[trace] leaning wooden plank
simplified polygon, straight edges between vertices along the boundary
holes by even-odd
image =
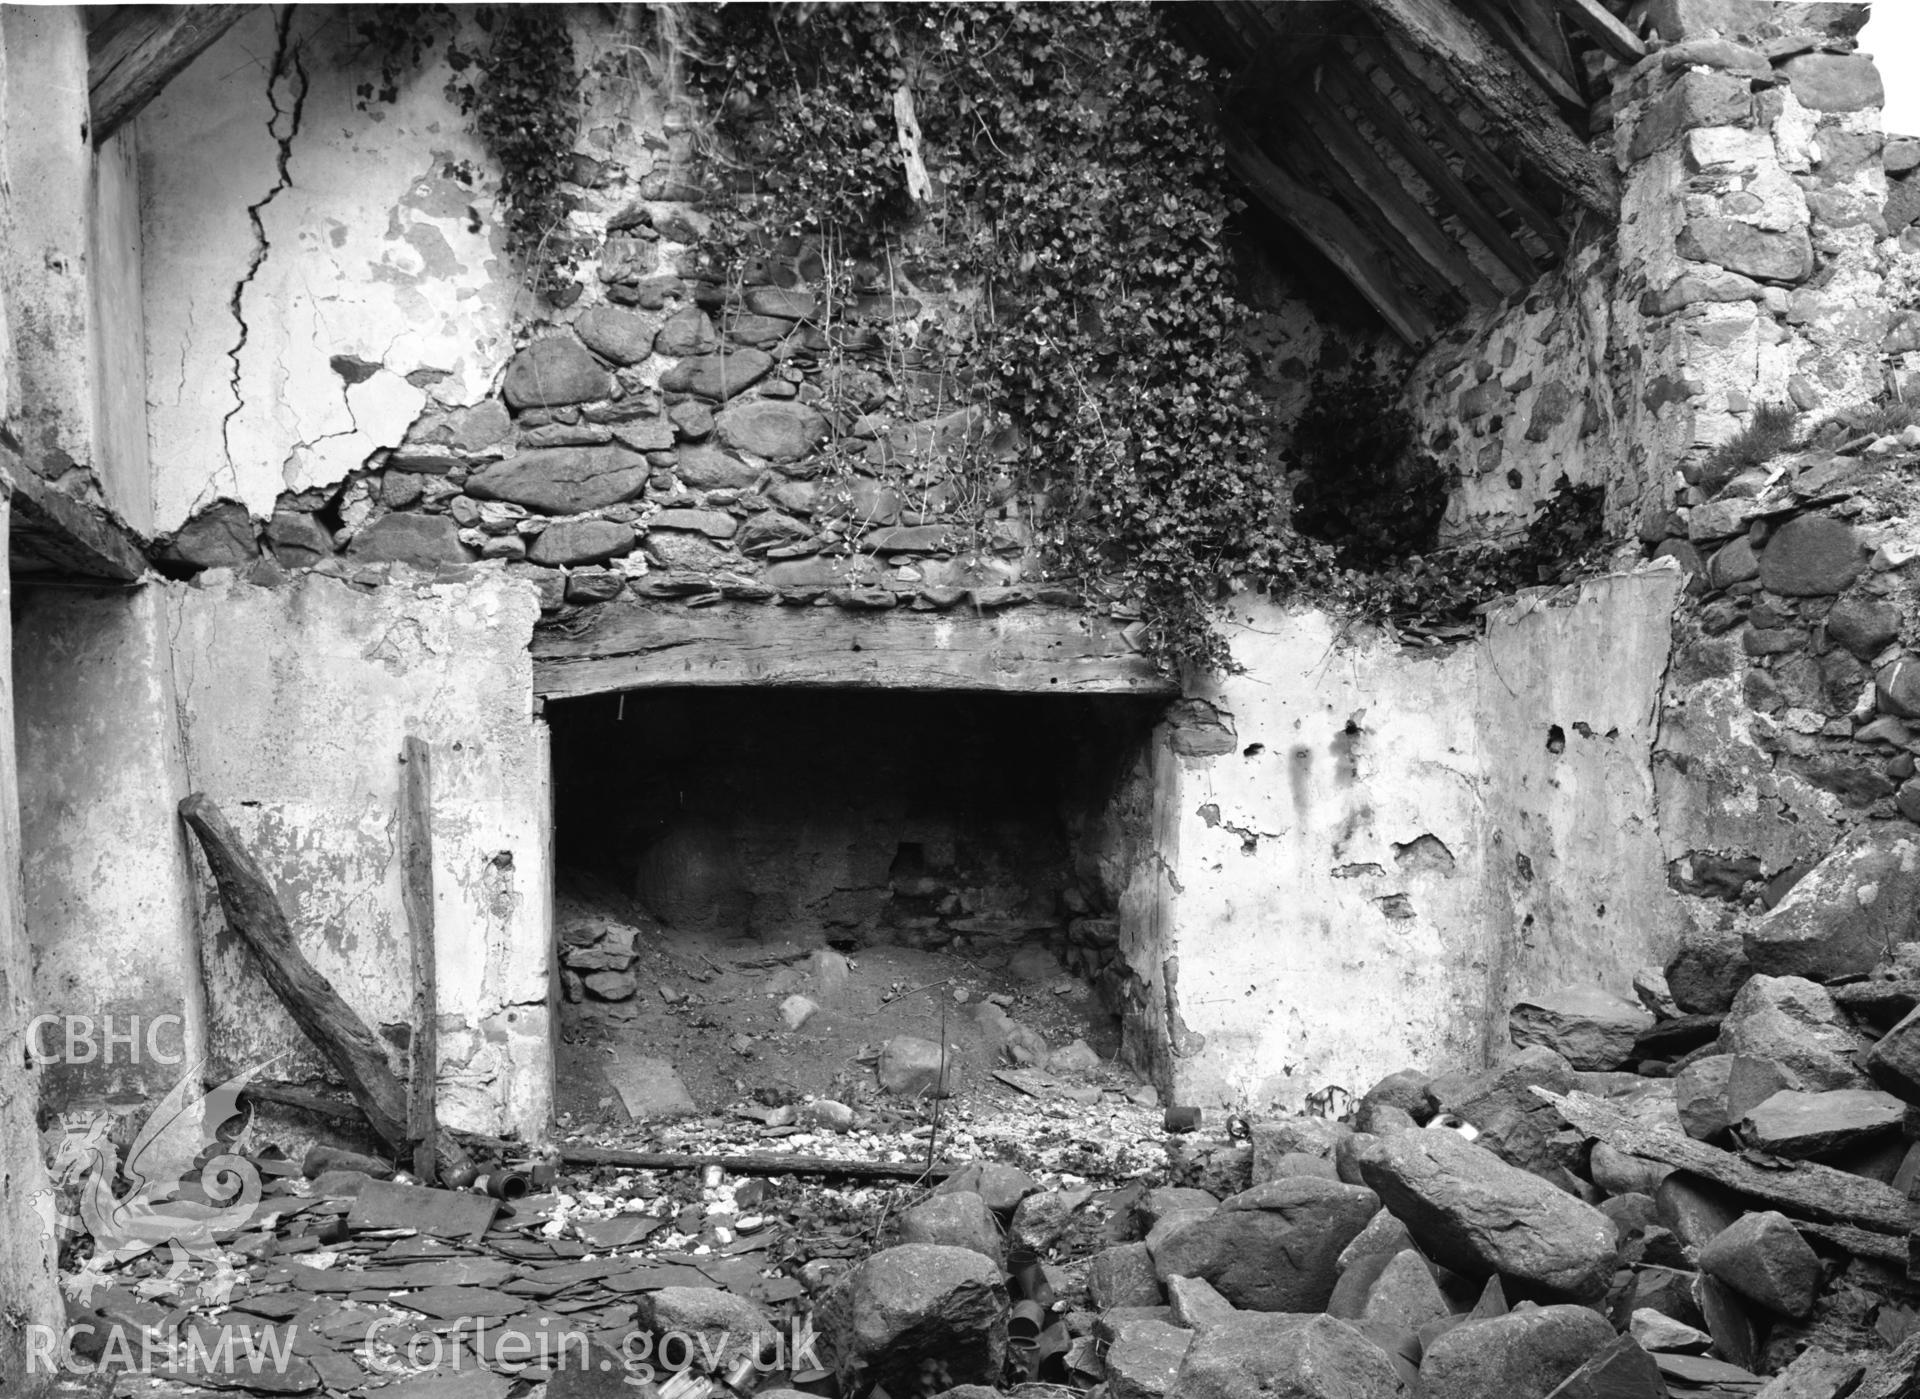
[[[1797,1226],[1802,1232],[1814,1235],[1845,1249],[1856,1256],[1903,1264],[1907,1261],[1908,1247],[1906,1239],[1895,1235],[1839,1224],[1798,1221]]]
[[[706,1155],[654,1152],[570,1145],[559,1150],[563,1164],[662,1170],[701,1170],[713,1164],[730,1173],[765,1177],[789,1174],[822,1176],[861,1180],[893,1180],[939,1182],[962,1169],[968,1163],[884,1162],[783,1154],[775,1152],[734,1155]]]
[[[1538,276],[1540,269],[1453,169],[1445,157],[1418,132],[1406,116],[1375,83],[1343,58],[1322,68],[1330,93],[1346,102],[1414,168],[1453,213],[1513,273],[1520,287],[1529,287]]]
[[[204,793],[193,793],[180,802],[180,813],[195,833],[215,879],[227,926],[252,949],[266,981],[318,1050],[338,1072],[375,1131],[395,1152],[403,1149],[407,1138],[406,1093],[389,1066],[383,1043],[303,954],[271,884],[217,807]],[[448,1175],[470,1169],[471,1161],[464,1149],[443,1130],[434,1141],[439,1169]]]
[[[206,4],[202,5],[128,5],[118,7],[89,33],[89,80],[93,143],[98,146],[139,113],[163,88],[253,6],[238,4]]]
[[[1415,102],[1421,114],[1517,218],[1523,219],[1556,255],[1564,255],[1568,246],[1567,235],[1561,224],[1522,188],[1517,179],[1481,136],[1466,125],[1445,100],[1417,78],[1383,41],[1376,40],[1357,46],[1353,53],[1362,54],[1385,74],[1396,87]]]
[[[1228,166],[1267,209],[1292,227],[1341,271],[1390,326],[1411,345],[1425,345],[1434,335],[1435,324],[1424,308],[1402,291],[1372,249],[1370,242],[1335,203],[1306,188],[1259,150],[1239,126],[1223,118],[1222,129]]]
[[[1489,305],[1501,301],[1501,294],[1473,264],[1454,237],[1408,192],[1403,177],[1396,174],[1340,108],[1320,97],[1303,98],[1296,93],[1287,102],[1297,121],[1305,124],[1339,166],[1343,167],[1364,198],[1368,199],[1414,251],[1415,255],[1442,277],[1452,292],[1472,304]]]
[[[1445,0],[1357,0],[1375,19],[1390,43],[1402,44],[1436,64],[1506,139],[1573,200],[1612,222],[1618,215],[1618,185],[1613,172],[1601,156],[1576,137],[1542,91],[1482,27]]]
[[[413,992],[407,1102],[407,1130],[414,1171],[425,1185],[435,1184],[433,1144],[438,1132],[436,1089],[438,1062],[437,1039],[437,994],[431,823],[431,757],[428,742],[410,734],[403,740],[400,812],[400,847],[402,870],[402,905],[410,937]]]
[[[1616,17],[1597,0],[1550,0],[1556,9],[1580,28],[1611,56],[1624,62],[1633,63],[1644,57],[1647,51],[1644,43],[1626,24]]]
[[[1733,1154],[1663,1129],[1650,1128],[1598,1097],[1576,1090],[1562,1096],[1535,1086],[1531,1091],[1552,1105],[1571,1126],[1619,1151],[1683,1169],[1796,1215],[1900,1235],[1908,1231],[1907,1201],[1901,1193],[1881,1183],[1807,1161],[1779,1167],[1762,1167]]]
[[[1912,1399],[1920,1390],[1920,1330],[1910,1334],[1895,1348],[1872,1359],[1857,1386],[1849,1392],[1851,1399]]]

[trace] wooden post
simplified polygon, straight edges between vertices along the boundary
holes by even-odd
[[[254,950],[264,978],[313,1043],[339,1074],[376,1133],[397,1153],[407,1145],[407,1094],[390,1067],[384,1044],[303,954],[271,884],[217,807],[204,793],[193,793],[180,802],[180,812],[197,836],[217,885],[228,927]],[[439,1129],[433,1139],[440,1172],[448,1176],[471,1168],[469,1154],[446,1132]]]
[[[412,949],[413,1001],[411,1036],[411,1062],[407,1098],[407,1132],[412,1148],[414,1174],[426,1185],[436,1183],[433,1143],[437,1133],[436,1089],[437,1075],[437,1003],[432,856],[430,747],[426,741],[411,734],[405,738],[401,755],[401,824],[402,898]]]

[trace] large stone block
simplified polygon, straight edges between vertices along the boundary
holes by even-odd
[[[1268,1182],[1229,1198],[1214,1215],[1186,1220],[1150,1238],[1156,1270],[1162,1280],[1175,1275],[1204,1278],[1235,1306],[1247,1310],[1283,1312],[1318,1311],[1326,1306],[1337,1280],[1339,1255],[1378,1210],[1380,1204],[1373,1191],[1304,1175]]]
[[[1741,989],[1722,1028],[1719,1048],[1728,1053],[1775,1061],[1804,1087],[1816,1090],[1865,1086],[1865,1079],[1854,1059],[1864,1046],[1839,1023],[1839,1013],[1825,988],[1803,977],[1756,975]]]
[[[1895,945],[1920,934],[1920,833],[1905,823],[1876,822],[1854,827],[1774,908],[1753,922],[1744,933],[1745,954],[1756,971],[1770,976],[1805,977],[1820,980],[1865,973],[1892,956]]]
[[[347,551],[350,556],[365,562],[402,562],[430,568],[449,563],[464,563],[471,557],[458,540],[458,528],[450,516],[415,514],[389,514],[373,522],[354,537]]]
[[[479,499],[508,501],[549,515],[573,515],[632,499],[643,491],[650,471],[645,458],[616,445],[535,450],[491,464],[469,479],[466,493]]]
[[[1881,77],[1871,57],[1860,54],[1845,55],[1814,52],[1797,55],[1785,61],[1779,68],[1789,79],[1794,96],[1805,106],[1818,111],[1847,112],[1884,105],[1885,93]]]
[[[1264,1315],[1227,1317],[1206,1332],[1201,1342],[1191,1346],[1169,1392],[1185,1399],[1399,1399],[1407,1392],[1386,1351],[1356,1328],[1326,1315]]]
[[[1602,1297],[1612,1276],[1617,1234],[1608,1216],[1534,1175],[1510,1165],[1453,1132],[1427,1130],[1376,1139],[1358,1154],[1361,1176],[1435,1262],[1478,1279],[1495,1273],[1524,1292],[1554,1299],[1589,1301]]]
[[[1421,1366],[1421,1394],[1426,1399],[1541,1399],[1615,1338],[1613,1330],[1598,1312],[1580,1306],[1560,1305],[1521,1311],[1457,1326],[1433,1342]]]
[[[1627,151],[1630,159],[1641,160],[1677,140],[1682,133],[1696,128],[1744,126],[1752,120],[1751,83],[1731,73],[1690,71],[1679,74],[1667,89],[1649,101],[1634,126]]]
[[[1846,522],[1820,515],[1803,515],[1786,522],[1769,540],[1760,555],[1759,581],[1767,590],[1789,596],[1818,596],[1838,594],[1850,586],[1867,567],[1867,552],[1854,528]]]
[[[554,522],[533,541],[528,556],[533,563],[552,566],[600,562],[630,553],[636,545],[636,537],[630,525],[608,520],[585,519]]]
[[[515,409],[561,406],[605,398],[613,392],[612,378],[577,339],[563,334],[539,339],[513,357],[504,376],[502,392],[508,404]]]
[[[1726,217],[1702,216],[1689,221],[1678,238],[1678,251],[1682,257],[1710,263],[1759,280],[1789,283],[1803,281],[1815,268],[1812,247],[1805,228],[1774,231]]]
[[[791,400],[759,398],[729,406],[718,415],[717,424],[721,441],[730,447],[771,460],[788,461],[806,456],[826,438],[829,429],[826,419],[812,408]]]
[[[994,1384],[1000,1380],[1007,1339],[1007,1295],[997,1266],[973,1250],[929,1244],[903,1244],[874,1254],[834,1288],[820,1308],[821,1331],[828,1343],[844,1393],[863,1392],[876,1383],[895,1394],[920,1392],[927,1362],[937,1363],[952,1383]]]

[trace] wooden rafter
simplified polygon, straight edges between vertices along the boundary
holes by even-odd
[[[1520,64],[1568,113],[1584,115],[1588,107],[1564,32],[1555,13],[1536,0],[1510,5],[1500,0],[1465,0],[1469,14],[1476,18],[1507,48]]]
[[[1489,147],[1484,139],[1465,124],[1446,101],[1426,87],[1382,40],[1359,45],[1359,51],[1405,92],[1427,94],[1428,99],[1420,104],[1420,111],[1452,149],[1459,154],[1504,205],[1534,231],[1556,256],[1565,256],[1568,238],[1559,221],[1526,192],[1505,164]]]
[[[1284,102],[1297,127],[1305,128],[1324,153],[1326,167],[1338,170],[1352,195],[1378,210],[1381,221],[1391,229],[1411,255],[1432,272],[1450,291],[1470,303],[1489,304],[1500,300],[1500,293],[1472,263],[1461,246],[1409,192],[1397,176],[1339,107],[1318,94],[1304,93],[1288,84]]]
[[[135,116],[173,79],[252,7],[244,4],[206,4],[202,5],[127,5],[111,10],[89,33],[89,81],[94,145],[100,145]]]
[[[1435,63],[1509,142],[1578,204],[1612,221],[1618,213],[1617,180],[1602,158],[1572,132],[1537,84],[1481,25],[1445,0],[1356,0],[1375,20],[1391,46],[1400,46]]]
[[[1636,62],[1647,54],[1646,46],[1633,31],[1596,0],[1549,0],[1558,11],[1581,29],[1612,57],[1628,63]]]
[[[1368,77],[1355,69],[1344,56],[1325,66],[1325,80],[1332,95],[1348,104],[1421,176],[1440,198],[1524,287],[1539,275],[1539,268],[1441,154],[1415,128],[1398,106]]]
[[[1358,291],[1405,341],[1416,346],[1425,344],[1435,334],[1435,323],[1424,307],[1402,290],[1372,248],[1372,243],[1337,204],[1311,190],[1268,157],[1237,122],[1225,118],[1221,126],[1228,165],[1261,204],[1297,232],[1346,276]]]

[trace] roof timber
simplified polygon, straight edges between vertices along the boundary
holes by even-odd
[[[195,5],[126,5],[101,9],[89,29],[89,81],[93,142],[97,147],[133,118],[176,76],[254,6],[244,4],[203,4]]]
[[[1371,204],[1419,260],[1472,304],[1490,304],[1501,300],[1501,294],[1473,264],[1461,246],[1408,191],[1401,180],[1336,104],[1302,96],[1295,90],[1285,100],[1286,109],[1316,139],[1330,166],[1340,167],[1354,196]]]
[[[1564,34],[1555,15],[1537,5],[1522,3],[1513,7],[1500,0],[1462,0],[1464,10],[1479,22],[1501,43],[1527,74],[1561,105],[1564,114],[1585,113],[1587,106]]]
[[[1570,130],[1538,86],[1475,20],[1445,0],[1356,0],[1376,21],[1389,44],[1424,56],[1439,66],[1499,133],[1579,204],[1611,221],[1617,214],[1617,182],[1609,166]]]
[[[1633,63],[1646,56],[1646,46],[1631,29],[1596,0],[1549,0],[1560,13],[1580,28],[1611,56],[1623,62]]]
[[[1441,155],[1414,127],[1409,119],[1371,79],[1354,69],[1344,56],[1339,60],[1324,66],[1325,85],[1332,95],[1355,109],[1358,116],[1372,126],[1398,155],[1417,172],[1483,245],[1525,286],[1538,277],[1540,269]]]
[[[1401,337],[1414,344],[1424,344],[1437,330],[1430,313],[1400,287],[1368,239],[1336,203],[1312,191],[1262,151],[1239,123],[1223,117],[1223,135],[1228,165],[1265,208],[1291,227],[1333,264]]]
[[[1564,255],[1568,244],[1567,233],[1558,220],[1526,192],[1504,162],[1492,150],[1485,139],[1466,125],[1445,99],[1432,92],[1382,40],[1361,43],[1352,53],[1366,58],[1403,91],[1422,93],[1428,99],[1420,104],[1420,113],[1431,123],[1448,146],[1464,160],[1513,214],[1525,222],[1557,256]]]

